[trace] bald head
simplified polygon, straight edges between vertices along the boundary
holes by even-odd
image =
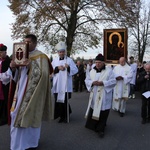
[[[144,69],[145,67],[145,71],[150,73],[150,63],[146,63]]]
[[[81,63],[81,61],[79,59],[77,62],[77,65],[80,65]]]
[[[119,60],[119,64],[122,66],[124,66],[126,63],[126,58],[125,57],[121,57]]]

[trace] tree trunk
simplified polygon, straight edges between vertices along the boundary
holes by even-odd
[[[76,28],[77,20],[77,11],[79,3],[78,2],[74,2],[73,4],[72,2],[72,10],[69,21],[68,26],[67,35],[66,39],[67,49],[67,56],[70,56],[72,49],[72,47],[74,39],[75,32]]]

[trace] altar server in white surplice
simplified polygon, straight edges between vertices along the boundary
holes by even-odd
[[[71,108],[69,104],[68,103],[68,99],[70,99],[73,88],[72,87],[72,76],[78,72],[76,65],[72,59],[66,56],[66,48],[67,48],[65,43],[61,41],[61,42],[58,43],[55,48],[58,52],[58,57],[56,58],[52,61],[52,65],[54,70],[53,82],[53,86],[52,90],[54,94],[55,99],[54,114],[54,119],[58,119],[56,118],[60,117],[59,123],[66,122],[64,123],[69,122],[69,115],[71,112]]]
[[[118,111],[121,117],[123,117],[126,109],[126,102],[128,99],[130,88],[130,82],[132,79],[133,74],[132,69],[126,62],[126,59],[123,57],[122,56],[119,60],[119,64],[113,69],[113,71],[115,75],[115,77],[117,81],[117,83],[114,89],[113,96],[113,100],[112,109]]]
[[[93,130],[97,132],[101,138],[104,137],[104,131],[109,113],[111,107],[112,101],[112,92],[114,87],[116,83],[116,80],[111,67],[107,67],[104,62],[104,57],[102,54],[98,54],[100,55],[96,56],[95,61],[96,66],[89,72],[85,80],[86,86],[89,92],[90,92],[88,108],[87,109],[85,117],[87,118],[87,121],[85,127]]]

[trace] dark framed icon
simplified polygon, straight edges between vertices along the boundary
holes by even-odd
[[[28,43],[21,42],[19,43],[14,43],[13,46],[13,59],[16,64],[16,65],[20,66],[24,66],[25,64],[26,59],[28,59],[29,53],[29,49],[28,51],[29,47]]]
[[[127,28],[122,28],[124,29],[104,29],[104,55],[106,63],[110,63],[114,64],[118,63],[118,61],[120,57],[124,57],[127,58],[127,43],[128,37],[127,32]]]

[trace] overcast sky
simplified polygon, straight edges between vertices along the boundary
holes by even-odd
[[[12,25],[10,25],[14,22],[14,18],[12,14],[12,13],[8,7],[7,7],[9,4],[7,0],[0,0],[0,19],[1,17],[0,26],[0,43],[1,43],[5,44],[8,48],[7,51],[8,55],[11,55],[13,50],[13,43],[15,42],[19,42],[19,40],[17,41],[18,40],[13,40],[11,37],[11,29]],[[80,58],[84,57],[85,59],[94,58],[95,58],[95,56],[99,53],[103,53],[103,51],[101,47],[100,49],[92,50],[88,50],[88,52],[80,52],[80,53],[75,55],[74,57],[82,57]],[[39,50],[43,50],[42,44],[41,46],[40,44]]]
[[[1,43],[5,44],[8,48],[8,51],[7,52],[9,56],[12,52],[12,49],[13,41],[11,37],[11,23],[12,23],[14,19],[13,20],[12,14],[8,7],[7,8],[8,2],[7,0],[0,0],[0,19],[1,17],[0,26],[0,43]]]

